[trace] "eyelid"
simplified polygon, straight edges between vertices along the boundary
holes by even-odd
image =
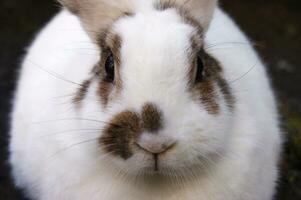
[[[195,62],[194,67],[194,82],[197,83],[202,82],[204,78],[204,71],[205,65],[204,58],[203,54],[204,56],[204,52],[201,48],[200,52],[199,50],[195,56],[194,61]],[[201,66],[202,64],[202,68],[201,69],[199,69],[201,63]],[[200,80],[197,79],[200,78]],[[200,63],[198,62],[202,62]],[[202,70],[200,71],[198,70]]]

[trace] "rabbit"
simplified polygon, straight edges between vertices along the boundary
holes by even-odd
[[[278,178],[278,162],[281,151],[281,132],[276,102],[264,64],[256,53],[251,43],[234,22],[218,5],[216,0],[60,0],[63,8],[36,37],[23,62],[13,102],[10,137],[9,160],[15,185],[31,200],[161,200],[271,200],[275,194],[275,189]]]

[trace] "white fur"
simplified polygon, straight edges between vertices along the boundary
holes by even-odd
[[[90,72],[99,59],[99,49],[89,38],[81,26],[78,19],[65,11],[58,14],[38,36],[25,59],[21,71],[14,103],[12,118],[10,153],[10,161],[17,186],[24,188],[29,196],[34,199],[50,200],[54,199],[136,200],[272,200],[277,176],[277,163],[281,140],[274,98],[263,65],[246,38],[228,16],[219,9],[215,10],[214,17],[205,39],[205,46],[218,45],[208,50],[222,65],[224,71],[223,76],[229,83],[236,100],[234,113],[228,109],[221,93],[217,93],[221,111],[217,116],[208,114],[205,108],[192,100],[186,88],[187,56],[185,52],[189,43],[189,36],[193,30],[191,26],[184,24],[174,10],[160,12],[147,9],[133,17],[120,19],[114,26],[114,31],[121,35],[123,44],[121,52],[121,74],[124,85],[120,98],[111,102],[106,110],[102,107],[96,94],[97,82],[93,82],[83,103],[78,110],[71,104],[71,96],[79,86],[56,77],[57,76],[78,83],[89,78]],[[190,172],[196,179],[180,184],[180,177],[174,178],[181,186],[170,186],[157,180],[152,185],[134,184],[133,178],[140,169],[147,168],[153,160],[141,152],[136,153],[127,161],[116,158],[101,151],[95,139],[101,136],[101,130],[105,124],[113,115],[126,109],[140,110],[145,102],[155,102],[164,113],[165,129],[159,135],[178,141],[177,149],[162,159],[162,166],[178,170],[187,163],[193,166]],[[222,156],[218,161],[206,161],[209,167],[208,173],[203,174],[194,167],[196,156],[201,153],[209,159],[212,152]],[[99,120],[99,122],[86,120],[88,119]]]

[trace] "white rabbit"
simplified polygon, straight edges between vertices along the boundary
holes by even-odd
[[[275,100],[263,65],[248,40],[235,24],[217,5],[216,0],[61,0],[66,9],[61,11],[40,33],[29,50],[22,67],[15,97],[11,123],[10,160],[14,179],[17,186],[23,189],[29,198],[43,200],[220,200],[272,200],[277,180],[277,165],[281,142],[279,123]]]

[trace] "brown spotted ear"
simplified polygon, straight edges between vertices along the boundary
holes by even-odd
[[[192,17],[199,21],[199,22],[204,29],[207,29],[211,21],[214,11],[214,10],[217,5],[217,1],[219,0],[159,0],[163,3],[173,3],[187,11]]]
[[[58,0],[61,4],[71,12],[79,17],[84,27],[89,34],[93,39],[97,39],[98,34],[104,29],[111,24],[117,19],[121,16],[131,14],[131,7],[130,0]]]

